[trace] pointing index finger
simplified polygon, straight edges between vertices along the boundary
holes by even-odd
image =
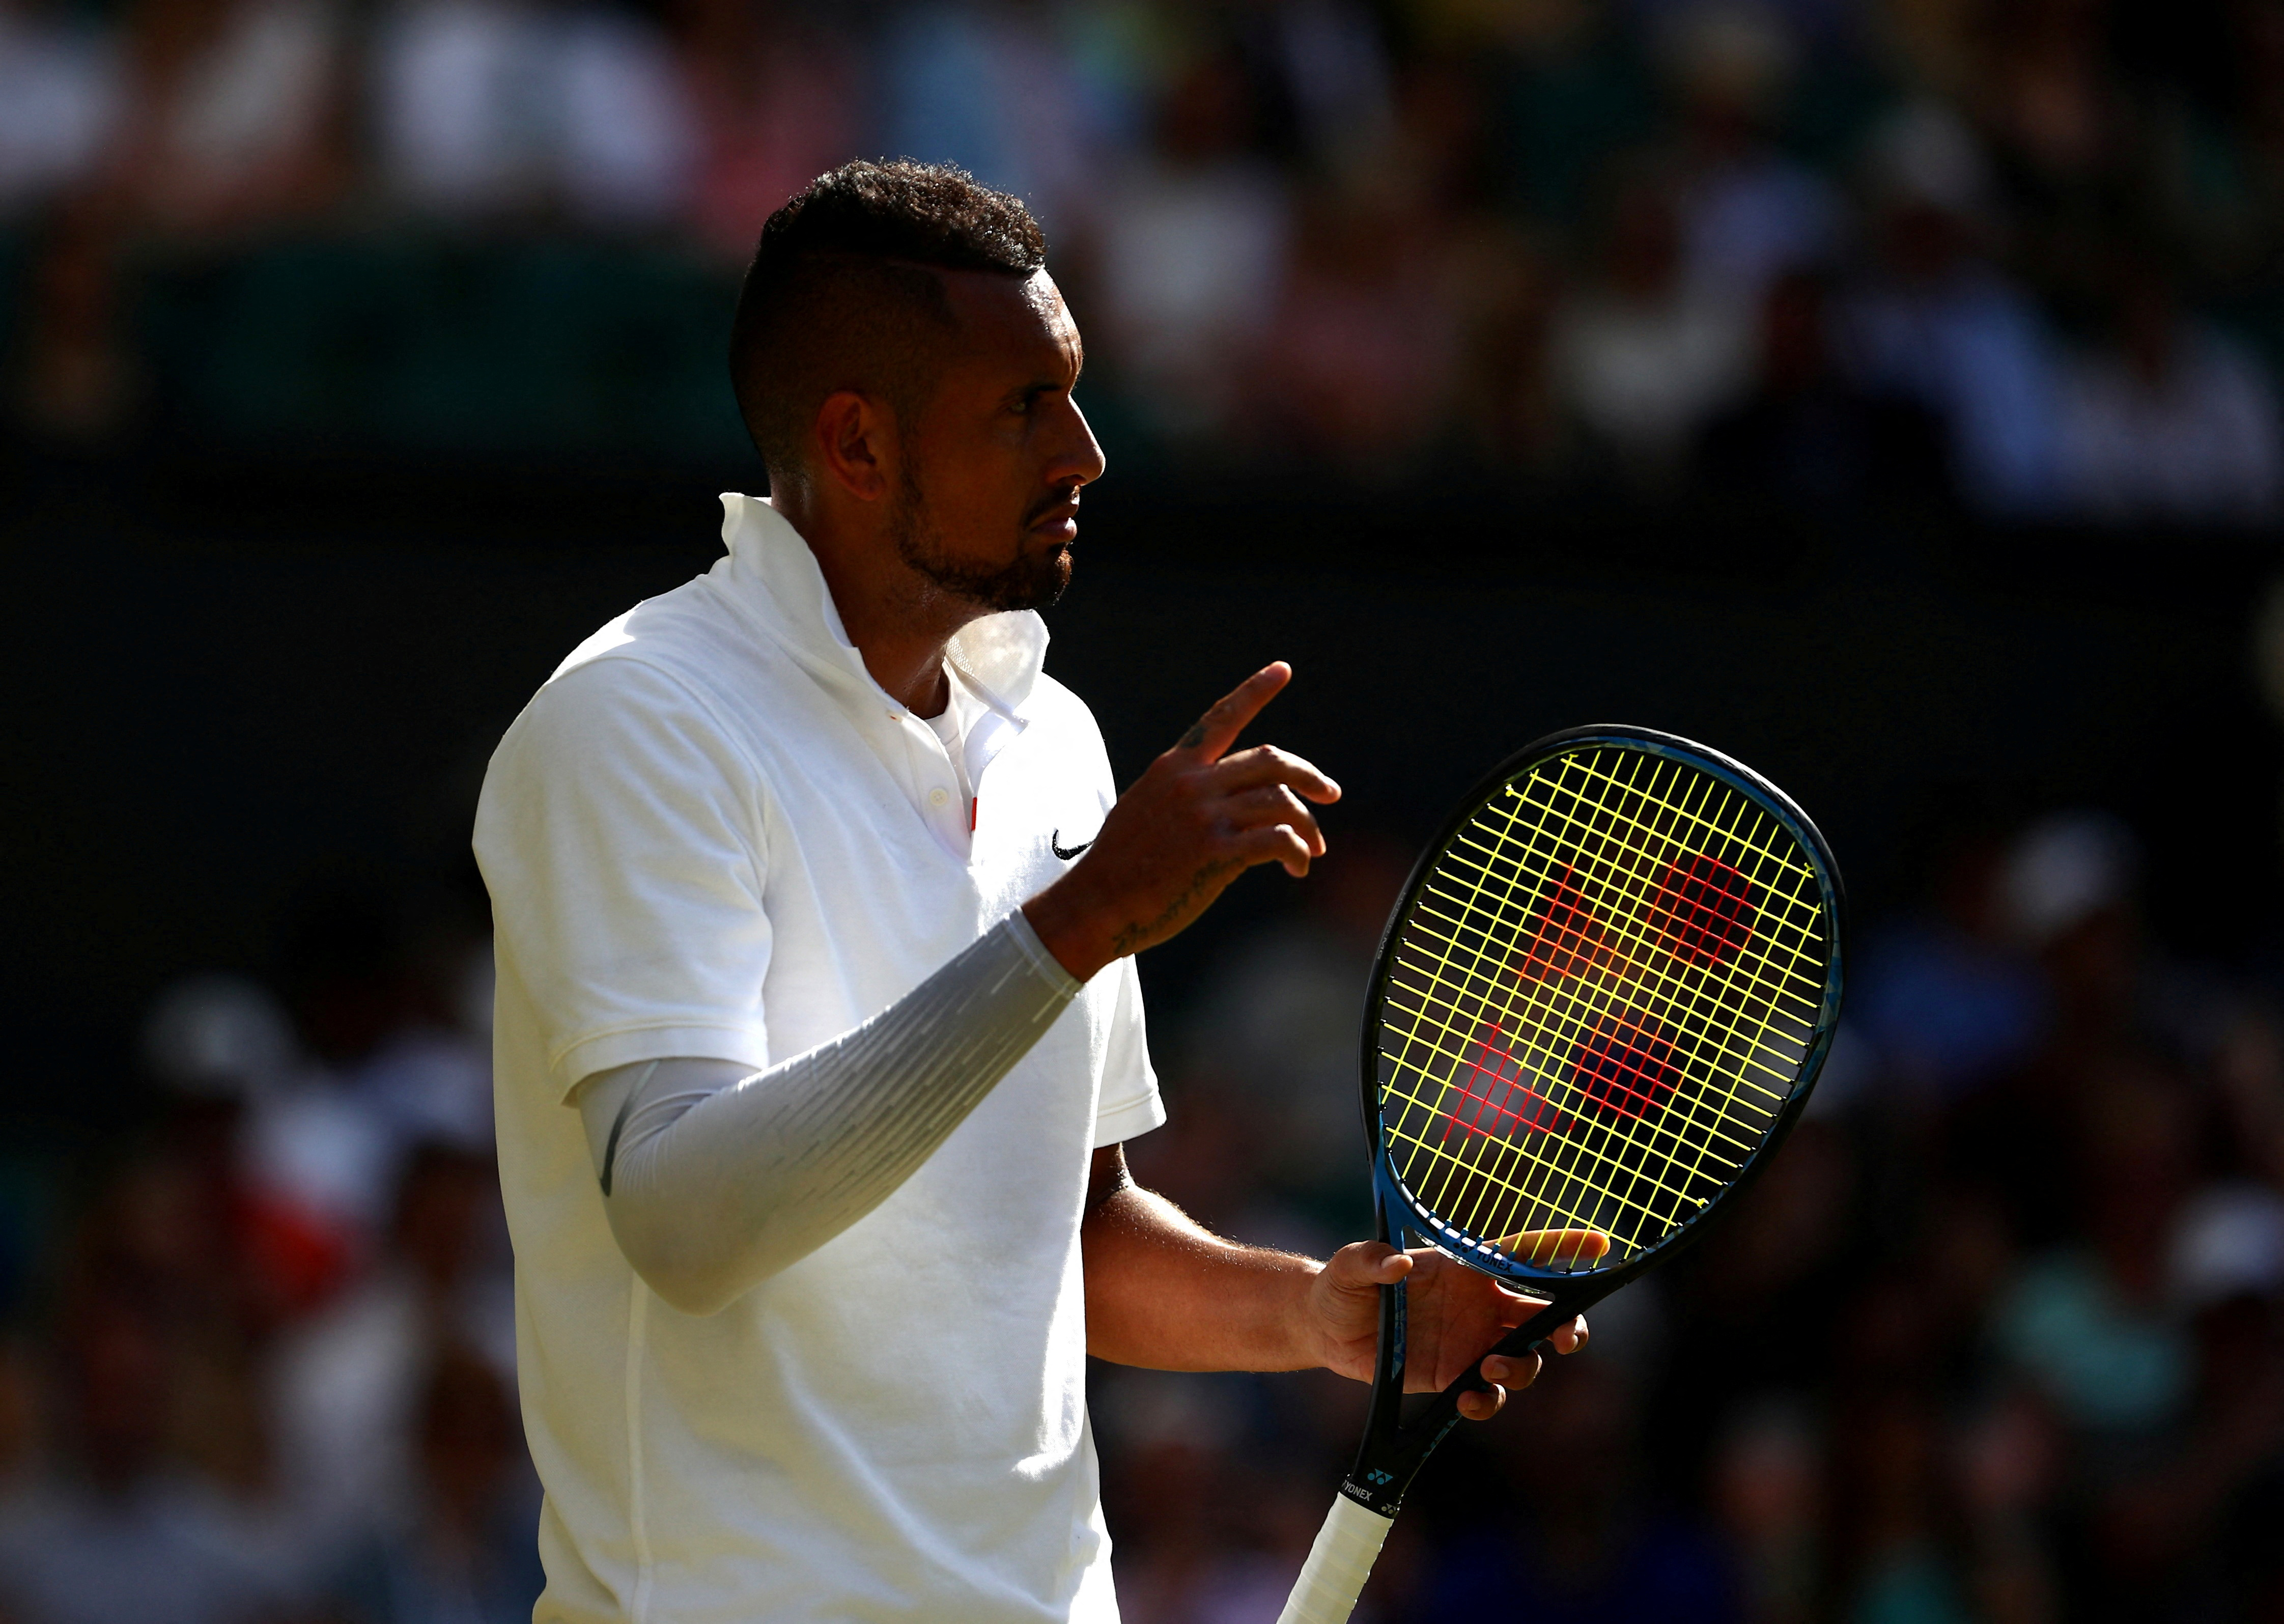
[[[1262,669],[1218,702],[1179,740],[1177,748],[1196,751],[1200,759],[1208,763],[1217,760],[1272,697],[1287,684],[1292,674],[1291,666],[1279,660]]]

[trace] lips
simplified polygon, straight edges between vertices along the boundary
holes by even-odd
[[[1040,507],[1029,520],[1026,528],[1034,533],[1066,542],[1075,538],[1076,531],[1076,518],[1080,503],[1076,492]]]

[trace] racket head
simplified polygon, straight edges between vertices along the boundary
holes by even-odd
[[[1792,800],[1751,769],[1693,741],[1646,729],[1607,724],[1563,731],[1528,745],[1482,779],[1417,862],[1384,931],[1364,1017],[1362,1082],[1382,1220],[1530,1293],[1582,1304],[1600,1298],[1700,1234],[1704,1220],[1749,1183],[1800,1117],[1831,1043],[1843,993],[1844,890],[1828,845]],[[1520,1236],[1550,1230],[1600,1232],[1608,1249],[1576,1238],[1529,1249]]]

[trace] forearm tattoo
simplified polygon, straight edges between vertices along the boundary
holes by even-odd
[[[1216,859],[1205,864],[1193,875],[1187,888],[1154,920],[1147,924],[1130,922],[1121,928],[1113,937],[1114,955],[1123,956],[1136,953],[1158,939],[1162,934],[1193,910],[1200,897],[1216,877],[1235,865],[1232,859]]]

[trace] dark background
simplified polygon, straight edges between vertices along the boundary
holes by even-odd
[[[1876,914],[1909,897],[1911,844],[1951,796],[2004,807],[2100,804],[2148,832],[2149,905],[2166,932],[2218,954],[2265,950],[2276,918],[2275,738],[2256,693],[2251,624],[2272,564],[2269,543],[2226,534],[2006,530],[1867,511],[1818,522],[1709,498],[1647,513],[1596,512],[1557,490],[1445,488],[1350,495],[1318,485],[1217,497],[1135,488],[1115,469],[1089,497],[1075,587],[1052,613],[1051,668],[1096,710],[1121,776],[1133,776],[1216,695],[1272,657],[1301,673],[1257,731],[1334,772],[1349,797],[1335,814],[1423,841],[1475,777],[1539,734],[1587,721],[1627,721],[1694,737],[1760,768],[1810,810],[1840,856],[1858,906]],[[158,459],[23,471],[8,532],[22,611],[10,642],[19,744],[10,780],[21,969],[8,978],[12,1025],[52,1060],[94,1058],[125,1079],[137,1014],[168,979],[198,965],[267,972],[295,890],[347,859],[378,875],[451,884],[489,745],[569,647],[627,606],[701,572],[720,552],[717,490],[762,488],[755,466],[674,477],[395,467],[292,468]],[[1184,942],[1149,962],[1177,998],[1204,948]],[[129,1109],[106,1089],[71,1098],[65,1115]],[[1225,911],[1258,910],[1278,882],[1256,876]],[[57,1110],[29,1090],[20,1110]]]
[[[1107,449],[1047,665],[1093,706],[1123,777],[1268,659],[1298,672],[1257,728],[1345,784],[1310,880],[1254,874],[1142,967],[1169,1126],[1129,1147],[1139,1175],[1224,1234],[1323,1255],[1366,1223],[1352,1034],[1378,923],[1411,857],[1479,774],[1543,733],[1612,720],[1688,734],[1764,771],[1821,824],[1852,898],[1849,1014],[1812,1110],[1750,1200],[1689,1259],[1598,1309],[1593,1345],[1438,1455],[1380,1565],[1366,1619],[1918,1624],[2284,1620],[2284,968],[2279,534],[2284,534],[2284,0],[0,0],[0,690],[9,723],[0,796],[0,1624],[505,1624],[530,1614],[537,1485],[521,1443],[489,1094],[489,912],[466,836],[488,752],[536,686],[595,626],[713,562],[722,490],[758,490],[721,361],[742,260],[766,212],[851,153],[958,161],[1036,208],[1089,352],[1078,397]],[[1132,1624],[1263,1624],[1275,1617],[1355,1439],[1363,1390],[1326,1375],[1188,1377],[1095,1367],[1090,1390],[1122,1611]]]

